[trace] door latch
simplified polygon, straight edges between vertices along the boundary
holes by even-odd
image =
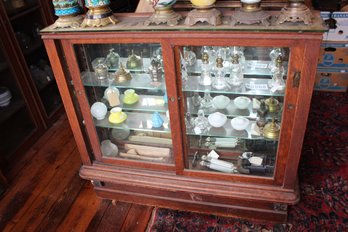
[[[301,72],[297,71],[297,73],[296,71],[293,78],[293,82],[292,86],[295,88],[298,88],[300,83],[301,76]]]

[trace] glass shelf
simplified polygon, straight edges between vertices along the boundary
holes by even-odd
[[[271,79],[244,78],[244,84],[240,87],[232,87],[228,89],[219,90],[215,89],[211,86],[204,86],[199,84],[199,76],[189,76],[187,82],[183,86],[183,92],[207,92],[221,94],[232,94],[239,95],[262,96],[278,96],[283,97],[284,93],[271,92],[267,82]]]
[[[138,111],[157,112],[164,113],[168,110],[164,100],[164,97],[162,96],[141,95],[140,96],[139,94],[139,99],[137,103],[131,105],[123,103],[119,106],[124,110],[122,111]],[[122,103],[124,98],[124,97],[123,93],[120,98]]]
[[[123,123],[118,124],[114,124],[109,122],[108,118],[110,114],[108,113],[104,119],[102,120],[94,120],[95,126],[98,127],[108,128],[127,129],[137,131],[162,132],[160,133],[170,133],[169,123],[167,117],[163,115],[161,115],[163,120],[164,120],[163,126],[160,128],[153,128],[152,125],[152,114],[146,113],[141,113],[127,112],[127,118],[125,122]]]
[[[262,139],[266,139],[262,136],[260,136],[252,135],[251,130],[251,125],[257,123],[254,121],[250,121],[248,126],[245,130],[239,131],[232,128],[231,123],[231,119],[227,119],[226,123],[221,127],[217,128],[212,127],[200,134],[195,134],[193,129],[187,129],[186,132],[187,135],[196,135],[200,136],[219,137],[230,138],[251,139],[255,139],[253,140]]]
[[[151,59],[149,58],[142,58],[142,64],[143,62],[142,68],[138,69],[127,69],[132,73],[145,73],[147,72],[146,68],[150,66]],[[126,67],[126,65],[128,58],[120,57],[119,61]],[[92,66],[93,66],[97,63],[100,58],[104,59],[104,57],[100,57],[95,59],[92,61]],[[110,72],[114,72],[118,71],[118,68],[109,68],[108,71]]]
[[[164,81],[160,82],[160,85],[152,85],[151,83],[151,79],[149,75],[150,74],[132,74],[132,79],[129,81],[122,83],[115,83],[115,80],[112,84],[112,86],[116,86],[118,88],[130,88],[134,89],[155,90],[165,90],[165,85]],[[84,72],[80,75],[83,81],[84,86],[97,87],[108,87],[109,83],[107,79],[103,80],[98,80],[94,72]]]
[[[263,76],[271,76],[272,74],[269,69],[270,61],[249,60],[246,60],[244,66],[243,73],[244,75]],[[199,75],[201,74],[202,60],[198,58],[194,65],[190,66],[187,66],[187,71],[189,75]],[[230,66],[230,62],[224,62],[224,69],[225,69],[228,74],[229,72]],[[284,68],[287,69],[287,62],[284,62]],[[213,63],[212,66],[213,68]]]
[[[258,119],[257,118],[257,112],[256,110],[252,108],[252,103],[250,103],[249,107],[246,109],[238,109],[235,105],[232,99],[225,109],[216,109],[214,106],[207,109],[203,109],[205,115],[208,115],[215,112],[219,112],[227,116],[228,117],[233,117],[242,116],[249,119],[254,120]],[[194,116],[197,115],[198,110],[202,108],[193,106],[191,97],[190,97],[185,100],[187,100],[186,107],[186,111],[190,113],[190,115]],[[270,119],[275,118],[279,123],[281,119],[282,105],[280,102],[279,110],[276,112],[268,112],[266,118],[270,120]]]

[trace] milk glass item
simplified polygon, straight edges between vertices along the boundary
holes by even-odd
[[[161,116],[158,112],[154,112],[152,116],[152,127],[157,128],[163,127],[162,126],[164,121]]]
[[[225,72],[223,64],[223,59],[221,56],[218,56],[217,60],[216,58],[216,66],[214,70],[214,74],[215,76],[213,80],[212,85],[215,89],[220,90],[224,89],[228,87],[228,85],[225,78]]]
[[[202,56],[201,75],[199,80],[199,84],[205,86],[210,86],[212,83],[211,71],[211,67],[209,63],[209,54],[207,52],[203,52]]]
[[[205,92],[204,95],[204,96],[201,100],[200,107],[203,109],[210,109],[213,105],[213,99],[210,94],[209,92]]]
[[[209,128],[209,122],[207,118],[205,117],[204,112],[203,110],[199,110],[197,116],[194,121],[194,132],[197,134],[205,133]]]
[[[91,112],[92,116],[98,120],[103,120],[105,117],[107,113],[107,108],[105,104],[101,102],[95,102],[91,107]]]
[[[242,69],[242,66],[239,61],[239,57],[237,54],[233,54],[235,55],[232,55],[232,58],[230,72],[230,77],[228,78],[228,82],[231,86],[236,87],[238,87],[242,85],[244,80]]]

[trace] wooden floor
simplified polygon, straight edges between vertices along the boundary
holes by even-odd
[[[81,164],[78,152],[66,117],[64,115],[25,155],[6,176],[10,181],[10,185],[7,191],[0,200],[0,231],[106,231],[145,231],[153,210],[151,207],[119,202],[113,202],[97,198],[90,182],[81,179],[77,173]]]

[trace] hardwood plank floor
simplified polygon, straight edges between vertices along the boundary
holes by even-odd
[[[63,116],[26,153],[6,175],[9,180],[9,187],[0,200],[0,231],[106,231],[144,231],[151,216],[152,207],[142,206],[121,202],[113,202],[97,198],[90,182],[81,179],[78,174],[79,168],[81,164],[80,159],[67,118]]]

